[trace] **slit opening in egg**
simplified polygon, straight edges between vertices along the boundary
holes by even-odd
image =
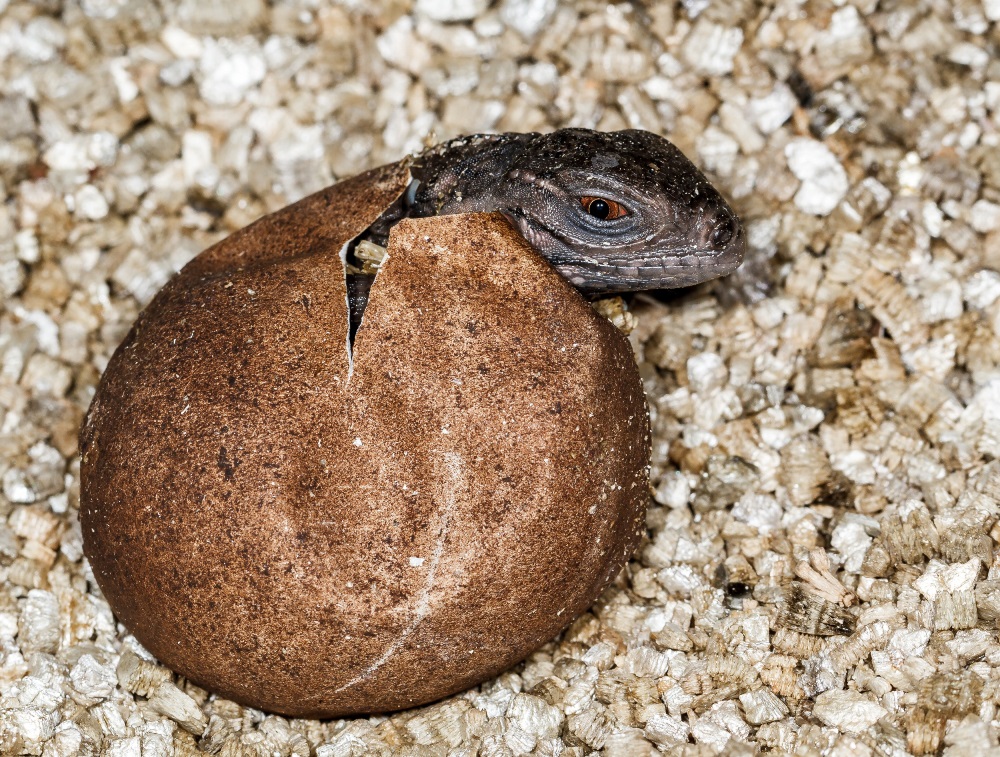
[[[347,335],[348,377],[353,373],[353,352],[356,336],[362,324],[369,297],[382,264],[388,259],[387,248],[390,229],[407,215],[419,182],[412,179],[393,203],[367,228],[344,245],[340,252],[346,289],[348,324]]]
[[[348,323],[347,337],[345,341],[348,366],[348,381],[353,373],[353,335],[351,329],[351,307],[350,276],[348,273],[348,268],[347,257],[353,240],[350,240],[342,246],[338,256],[341,261],[342,265],[341,271],[344,278],[345,290],[345,299],[347,311]]]

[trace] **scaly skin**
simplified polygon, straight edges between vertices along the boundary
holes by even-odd
[[[564,129],[549,134],[515,133],[461,137],[431,148],[415,158],[410,169],[417,184],[373,225],[368,236],[384,245],[390,227],[401,218],[472,212],[502,212],[525,239],[579,290],[587,296],[694,285],[732,272],[741,264],[745,250],[745,233],[735,213],[699,170],[669,141],[649,132],[634,130],[605,133],[582,129]],[[372,276],[349,276],[353,333],[363,311]],[[608,218],[599,217],[604,207],[612,210]]]

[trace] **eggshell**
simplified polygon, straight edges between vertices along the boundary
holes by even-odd
[[[350,359],[341,249],[399,195],[408,180],[405,166],[395,165],[343,182],[257,222],[204,252],[167,284],[141,316],[108,365],[82,430],[81,513],[85,551],[97,580],[118,619],[163,663],[217,694],[266,710],[295,716],[328,717],[387,711],[422,704],[474,685],[517,663],[587,608],[626,562],[640,539],[648,493],[649,428],[641,384],[628,342],[497,215],[479,214],[403,221],[395,227]]]

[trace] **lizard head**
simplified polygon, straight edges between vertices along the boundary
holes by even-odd
[[[689,286],[731,273],[743,262],[746,235],[736,214],[702,174],[672,143],[652,133],[636,130],[605,133],[582,129],[566,129],[534,139],[513,162],[502,180],[504,201],[499,208],[520,233],[576,287],[591,294]]]

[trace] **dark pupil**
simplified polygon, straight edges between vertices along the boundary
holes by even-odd
[[[606,219],[610,215],[611,209],[609,205],[605,200],[597,199],[592,201],[587,209],[590,214],[595,217],[602,220]]]

